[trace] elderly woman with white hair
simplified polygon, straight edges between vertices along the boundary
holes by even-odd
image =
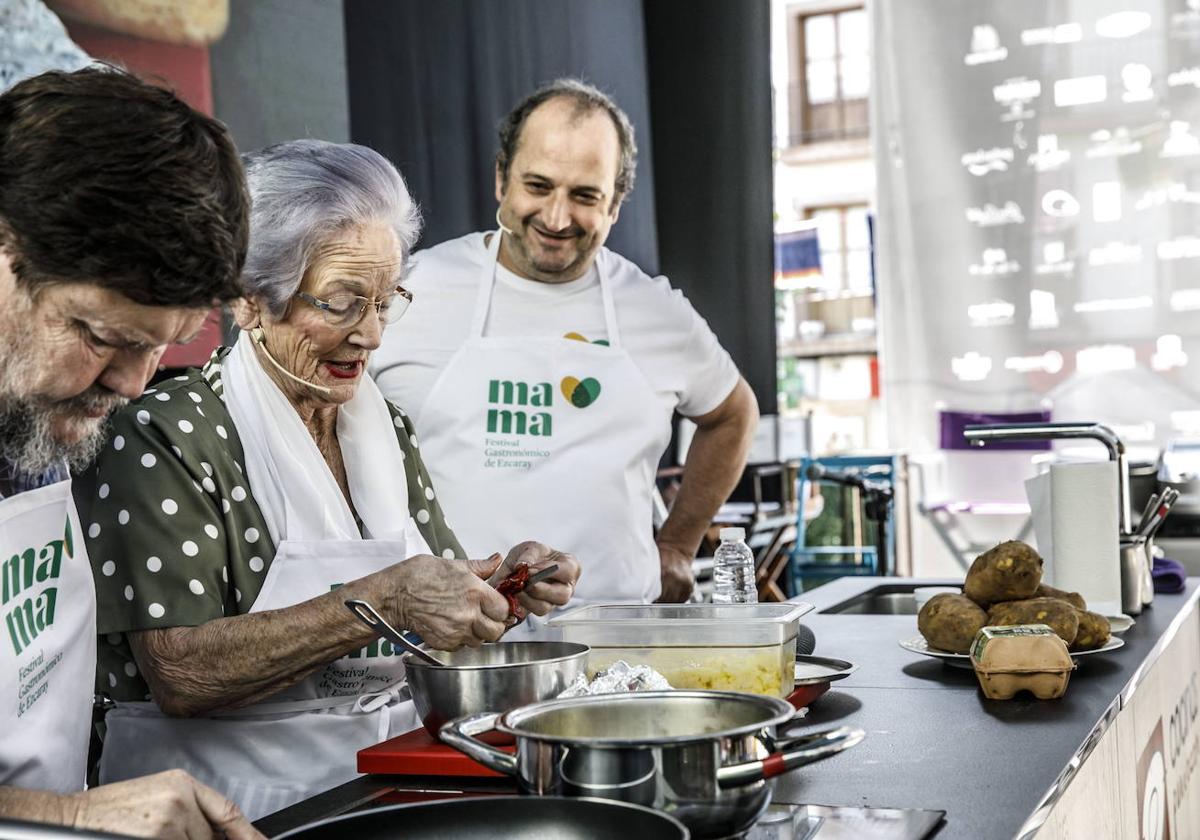
[[[508,602],[492,586],[523,562],[536,570],[556,562],[560,571],[522,595],[522,607],[539,615],[567,602],[580,571],[575,559],[535,542],[485,560],[467,558],[442,514],[407,416],[384,399],[366,372],[367,357],[412,298],[401,285],[404,262],[418,234],[419,215],[397,170],[383,157],[365,147],[308,140],[271,147],[244,158],[252,205],[249,250],[242,278],[245,297],[234,306],[241,333],[232,349],[219,349],[205,367],[166,381],[115,416],[110,441],[76,490],[97,584],[100,643],[98,689],[113,698],[100,765],[101,781],[114,781],[180,766],[235,800],[252,820],[355,776],[355,751],[420,725],[403,684],[398,651],[360,624],[342,603],[350,597],[367,600],[388,619],[443,650],[497,640],[510,619]],[[486,511],[451,511],[456,516],[488,515]]]

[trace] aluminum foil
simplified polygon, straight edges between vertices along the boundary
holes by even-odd
[[[597,673],[595,677],[589,681],[586,674],[581,674],[558,697],[563,698],[590,695],[644,691],[670,690],[672,687],[663,675],[645,665],[632,665],[619,659],[607,668]]]

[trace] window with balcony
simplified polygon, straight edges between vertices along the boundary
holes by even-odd
[[[776,278],[777,325],[781,356],[818,357],[829,355],[873,354],[876,348],[874,287],[872,271],[872,249],[868,207],[860,204],[808,208],[801,232],[815,233],[815,243],[819,253],[819,270],[791,274],[781,273]]]
[[[867,207],[863,205],[840,206],[811,208],[806,213],[806,217],[813,220],[817,231],[821,264],[821,289],[830,294],[846,293],[869,296],[874,292],[871,268],[871,241]]]

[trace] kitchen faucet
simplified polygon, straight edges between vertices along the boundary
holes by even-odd
[[[1109,459],[1116,462],[1118,477],[1118,504],[1120,537],[1133,533],[1130,506],[1128,469],[1124,444],[1109,427],[1093,422],[1062,422],[1058,423],[1021,423],[969,425],[964,428],[964,437],[974,446],[983,447],[988,441],[1065,439],[1080,438],[1094,439],[1104,444],[1109,451]]]

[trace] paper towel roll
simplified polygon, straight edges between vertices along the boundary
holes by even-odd
[[[1042,579],[1057,588],[1081,593],[1091,610],[1108,616],[1121,613],[1117,484],[1117,466],[1114,461],[1088,463],[1058,464],[1051,466],[1049,473],[1038,476],[1025,483],[1032,510],[1039,551],[1046,563]]]
[[[1043,573],[1043,580],[1049,584],[1053,579],[1053,544],[1052,509],[1050,481],[1050,475],[1048,471],[1025,480],[1026,495],[1030,506],[1030,512],[1036,543],[1036,547],[1044,562]]]

